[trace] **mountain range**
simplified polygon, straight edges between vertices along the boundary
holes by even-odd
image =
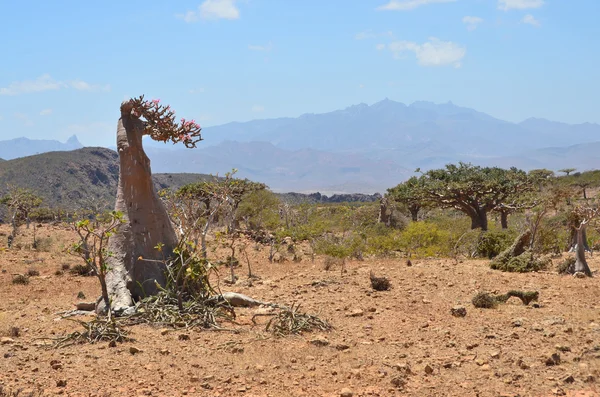
[[[478,111],[449,103],[416,102],[410,105],[386,99],[372,105],[361,104],[324,114],[305,114],[296,118],[283,118],[237,122],[205,128],[203,132],[204,141],[199,144],[197,149],[189,150],[145,140],[146,149],[155,172],[180,172],[222,174],[234,168],[238,169],[238,176],[267,183],[274,191],[360,192],[364,193],[381,192],[412,175],[415,168],[430,169],[461,161],[482,165],[513,166],[524,169],[545,168],[556,170],[567,167],[582,170],[599,167],[600,158],[600,125],[591,123],[569,124],[533,118],[517,123],[507,122]],[[0,142],[0,157],[7,159],[27,154],[23,149],[29,147],[21,139]],[[46,141],[41,145],[49,150],[71,150],[71,146],[80,145],[75,136],[60,148],[55,141]],[[35,141],[30,150],[41,151],[39,141]]]

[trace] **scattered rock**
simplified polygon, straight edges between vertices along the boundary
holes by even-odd
[[[395,387],[401,389],[405,387],[407,383],[407,380],[402,376],[394,376],[391,380],[391,384]]]
[[[570,352],[571,350],[569,346],[563,345],[557,345],[555,346],[556,350],[557,350],[561,352]]]
[[[347,388],[343,388],[340,393],[340,397],[352,397],[353,395],[353,393],[351,389]]]
[[[360,309],[356,309],[347,314],[348,317],[359,317],[364,315],[364,311]]]
[[[559,354],[558,353],[554,353],[544,361],[547,366],[552,366],[559,365],[561,362],[561,358]]]
[[[465,317],[467,313],[466,308],[463,306],[455,306],[451,308],[451,314],[455,317]]]
[[[95,311],[96,306],[96,302],[79,302],[75,305],[77,310],[88,311]]]
[[[16,341],[15,340],[9,337],[4,337],[0,338],[0,344],[3,345],[12,344]]]
[[[573,376],[571,375],[566,376],[563,380],[564,383],[566,383],[570,384],[575,382],[575,380]]]
[[[311,338],[310,343],[313,345],[321,347],[327,346],[330,344],[329,340],[324,337],[317,337],[312,339]]]
[[[57,387],[66,387],[67,385],[67,381],[63,379],[59,379],[61,380],[57,380],[56,383]]]
[[[495,351],[491,353],[490,356],[493,359],[499,359],[501,354],[500,351]]]
[[[344,351],[350,349],[350,346],[346,344],[341,343],[336,345],[335,344],[335,349],[340,351]]]
[[[130,354],[134,355],[138,353],[141,353],[142,351],[142,350],[134,346],[130,346],[129,350]]]
[[[179,340],[182,341],[186,341],[190,340],[190,336],[187,334],[180,334],[178,337]]]
[[[51,368],[55,370],[58,370],[63,368],[62,363],[58,360],[54,360],[50,361]]]
[[[517,360],[517,365],[518,365],[520,369],[525,370],[529,369],[531,367],[526,362],[521,359]]]
[[[434,370],[433,367],[428,364],[424,367],[425,374],[429,375],[433,374]]]
[[[81,291],[79,291],[77,295],[77,299],[82,299],[80,300],[86,299],[86,298],[85,294]]]

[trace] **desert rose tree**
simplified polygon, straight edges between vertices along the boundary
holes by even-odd
[[[192,120],[176,122],[174,113],[169,106],[162,106],[158,100],[147,101],[141,96],[122,103],[120,108],[121,114],[117,127],[117,145],[120,161],[120,168],[115,210],[123,214],[123,223],[119,225],[113,236],[109,240],[108,249],[110,255],[107,261],[108,267],[106,282],[112,309],[117,312],[131,306],[135,300],[158,293],[158,286],[165,286],[165,262],[177,245],[178,240],[168,215],[153,185],[150,162],[142,147],[142,139],[145,134],[156,141],[182,143],[188,148],[193,148],[201,139],[201,127]]]

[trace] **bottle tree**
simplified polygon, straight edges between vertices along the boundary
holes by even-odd
[[[200,126],[193,120],[176,122],[175,113],[169,106],[162,105],[159,100],[146,100],[142,96],[123,102],[120,108],[121,116],[118,121],[117,130],[117,146],[120,162],[119,179],[115,210],[123,214],[123,220],[108,241],[108,251],[106,283],[112,309],[117,312],[131,306],[135,300],[158,293],[158,286],[165,286],[165,262],[172,254],[178,240],[165,208],[154,187],[151,172],[150,161],[143,149],[142,138],[147,135],[154,140],[163,142],[182,143],[188,148],[194,148],[201,139]]]

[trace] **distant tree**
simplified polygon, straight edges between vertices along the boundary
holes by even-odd
[[[488,213],[506,203],[512,196],[532,191],[533,187],[532,179],[523,171],[515,168],[505,169],[494,167],[482,167],[460,162],[458,165],[449,164],[443,169],[430,170],[419,177],[424,199],[440,208],[454,208],[470,216],[472,229],[480,228],[485,232],[488,228]]]
[[[418,221],[419,212],[427,205],[426,196],[423,188],[424,178],[418,178],[413,176],[406,181],[392,188],[388,189],[387,197],[397,203],[403,206],[410,213],[412,221]]]
[[[39,207],[42,202],[42,199],[29,189],[12,186],[9,186],[8,192],[4,197],[0,198],[0,204],[4,205],[9,209],[12,227],[12,231],[10,237],[11,241],[16,237],[18,224],[18,219],[24,219],[28,229],[30,224],[30,214],[33,209]]]
[[[565,175],[568,176],[577,169],[575,168],[564,168],[557,171],[567,174]]]

